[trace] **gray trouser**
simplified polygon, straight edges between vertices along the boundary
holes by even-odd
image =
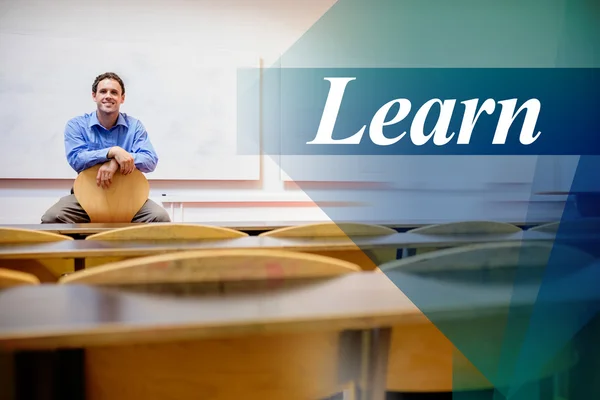
[[[89,223],[90,219],[77,200],[75,196],[72,194],[62,198],[50,208],[46,212],[41,219],[41,223]],[[151,200],[149,198],[134,217],[131,222],[137,223],[160,222],[171,222],[169,215],[165,209]]]

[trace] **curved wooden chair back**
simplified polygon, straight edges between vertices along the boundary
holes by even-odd
[[[143,376],[144,400],[161,400],[167,398],[190,400],[201,398],[259,400],[274,400],[337,399],[358,400],[364,397],[365,390],[358,396],[357,387],[364,382],[353,367],[342,364],[347,352],[340,354],[347,346],[337,329],[310,329],[282,334],[266,334],[253,328],[255,320],[250,319],[240,327],[245,333],[241,335],[169,342],[118,346],[97,346],[86,349],[86,374],[88,387],[103,390],[90,390],[89,400],[131,400],[131,382],[139,382]],[[281,278],[330,277],[345,273],[360,272],[360,267],[338,260],[309,254],[279,251],[243,250],[221,250],[172,254],[128,261],[77,273],[65,279],[63,283],[108,284],[193,281],[226,281],[214,284],[228,291],[238,288],[247,289],[241,279],[250,279],[262,289],[262,285],[272,288],[268,280],[279,282],[274,295],[286,296],[295,289],[281,287]],[[340,380],[340,369],[347,378]],[[206,308],[197,312],[216,312]],[[158,376],[162,379],[146,379]]]
[[[520,279],[530,272],[537,282],[541,281],[548,259],[557,246],[551,243],[504,242],[471,245],[435,251],[391,262],[379,267],[382,273],[389,273],[392,280],[394,271],[401,272],[406,275],[415,274],[425,279],[429,277],[439,282],[446,280],[448,285],[459,283],[462,287],[488,285],[505,285],[509,288],[513,287],[517,265]],[[388,359],[387,390],[407,392],[449,392],[459,390],[469,390],[488,389],[494,387],[485,377],[453,344],[431,321],[424,322],[393,327]],[[465,327],[463,333],[475,342],[483,340],[501,340],[506,330],[506,317],[485,315],[469,318],[469,325],[477,323],[477,329],[469,330]],[[566,349],[544,370],[544,376],[549,376],[569,368],[574,361],[571,349]],[[566,261],[587,264],[593,262],[594,257],[575,248],[564,247],[560,253]],[[492,362],[499,360],[496,346],[482,346],[482,351],[490,351],[488,359]],[[460,375],[460,389],[453,379]],[[477,295],[473,294],[473,301],[477,301]],[[530,266],[532,271],[526,271]]]
[[[339,383],[340,334],[334,329],[288,333],[284,335],[267,335],[250,331],[241,336],[188,341],[112,347],[100,346],[86,350],[86,360],[89,364],[90,387],[102,387],[102,396],[91,395],[92,400],[105,396],[115,400],[130,399],[127,388],[141,376],[173,376],[177,379],[148,380],[145,384],[145,400],[158,400],[167,397],[190,399],[209,397],[228,399],[243,398],[247,400],[310,399],[333,398],[334,394],[344,392],[348,399],[359,399],[352,396],[353,386]],[[327,278],[360,271],[358,266],[339,260],[310,254],[273,250],[209,250],[161,255],[134,259],[77,272],[60,280],[64,284],[109,285],[196,282],[213,283],[225,290],[234,290],[252,283],[269,287],[284,280],[299,281],[303,278]],[[215,380],[215,373],[226,378]],[[146,360],[162,360],[149,364]],[[247,371],[259,371],[257,375]]]
[[[55,242],[65,240],[74,240],[71,237],[51,232],[33,230],[29,229],[18,228],[0,227],[0,244],[15,244],[36,243]]]
[[[436,235],[471,234],[505,234],[521,232],[521,228],[515,225],[506,223],[491,221],[462,221],[431,225],[421,227],[410,230],[407,232],[414,233]],[[432,251],[439,250],[442,248],[421,248],[419,249],[404,249],[403,253],[404,257],[416,254],[423,254]]]
[[[436,235],[459,234],[484,233],[488,234],[495,233],[499,234],[506,233],[511,233],[522,232],[521,228],[515,225],[507,223],[492,221],[462,221],[458,222],[455,222],[431,225],[429,225],[413,229],[407,232]]]
[[[581,219],[558,221],[536,226],[529,229],[531,231],[536,231],[554,234],[559,233],[559,231],[564,231],[576,233],[593,233],[597,234],[600,233],[600,218],[583,218]]]
[[[357,265],[333,258],[310,254],[277,250],[254,250],[226,249],[222,250],[206,250],[170,253],[156,256],[142,257],[108,264],[87,270],[79,271],[61,278],[60,282],[99,285],[126,285],[133,284],[221,282],[263,281],[287,279],[332,277],[342,274],[361,271]]]
[[[139,240],[150,241],[154,240],[158,241],[165,240],[188,240],[211,239],[229,239],[249,236],[245,232],[223,227],[197,224],[160,223],[162,224],[141,224],[137,226],[133,226],[115,229],[102,232],[87,236],[85,240]]]
[[[281,228],[262,233],[258,236],[268,236],[280,238],[320,238],[333,237],[337,238],[344,237],[352,238],[358,236],[383,236],[397,233],[395,230],[384,226],[359,223],[345,223],[325,222],[323,223],[308,224]],[[364,270],[375,270],[379,265],[396,259],[397,249],[362,250],[357,246],[355,250],[333,251],[310,251],[308,253],[332,257],[347,261],[358,265]]]
[[[247,233],[232,229],[223,227],[195,224],[159,223],[161,224],[142,224],[136,226],[114,229],[87,236],[85,240],[135,240],[152,241],[175,240],[211,240],[230,239],[248,236]],[[90,268],[105,264],[138,257],[93,257],[86,259],[85,264],[86,268]]]
[[[78,174],[73,187],[76,199],[89,216],[92,223],[129,223],[147,201],[149,194],[149,184],[143,173],[136,169],[130,174],[126,176],[121,174],[119,170],[115,173],[109,188],[105,189],[97,185],[96,176],[101,165],[98,164]]]
[[[537,231],[547,233],[557,233],[560,223],[561,222],[554,222],[545,224],[535,226],[527,230],[532,231]]]
[[[454,274],[458,271],[469,273],[473,271],[484,271],[488,280],[495,280],[494,272],[504,272],[515,267],[545,267],[552,252],[558,248],[559,244],[552,242],[526,242],[516,241],[512,242],[486,243],[467,245],[446,249],[442,249],[387,263],[379,267],[382,272],[398,270],[408,273],[436,275],[438,277],[445,273]],[[560,245],[560,253],[554,254],[566,258],[566,262],[573,263],[575,259],[579,263],[587,264],[595,259],[592,255],[571,246]]]
[[[74,271],[74,261],[67,259],[2,259],[0,262],[0,268],[4,268],[17,271],[25,272],[33,275],[41,282],[56,282],[61,275],[67,273]],[[71,237],[50,232],[32,230],[28,229],[0,227],[0,244],[7,244],[22,245],[38,243],[43,243],[63,241],[73,241]]]
[[[40,283],[39,279],[34,275],[29,273],[8,269],[0,268],[0,289],[23,285],[36,285]]]

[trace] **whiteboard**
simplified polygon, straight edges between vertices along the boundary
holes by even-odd
[[[0,34],[0,119],[3,123],[1,137],[0,178],[73,178],[77,175],[66,162],[63,138],[65,125],[70,118],[94,111],[96,106],[91,97],[91,86],[95,76],[108,71],[116,72],[125,81],[126,97],[120,111],[139,119],[144,125],[160,158],[156,171],[147,175],[148,179],[231,180],[256,180],[260,178],[260,155],[238,155],[236,147],[237,129],[237,67],[259,67],[260,55],[238,51],[203,50],[192,43],[184,44],[169,42],[132,42],[42,34],[24,34],[4,32]],[[256,128],[246,127],[254,133]]]

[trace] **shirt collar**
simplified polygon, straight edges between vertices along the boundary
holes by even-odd
[[[90,128],[95,125],[102,126],[98,121],[96,111],[95,111],[91,113],[89,122],[89,126]],[[120,125],[124,126],[124,127],[128,128],[128,124],[126,119],[121,112],[120,112],[117,120],[115,126]]]

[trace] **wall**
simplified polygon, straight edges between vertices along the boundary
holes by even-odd
[[[276,61],[335,1],[331,0],[242,0],[150,1],[102,2],[101,10],[91,1],[41,1],[5,0],[0,3],[0,33],[102,37],[119,41],[125,36],[132,40],[155,40],[167,43],[193,38],[199,47],[253,50],[260,53],[266,66]],[[561,215],[563,198],[553,196],[530,196],[533,190],[558,190],[568,185],[572,165],[555,158],[538,159],[538,171],[544,171],[543,178],[537,181],[538,187],[532,187],[533,180],[513,181],[505,173],[501,179],[480,182],[474,187],[465,186],[444,187],[443,182],[430,175],[416,184],[384,188],[397,191],[399,204],[395,215],[388,217],[399,220],[427,219],[433,221],[464,219],[500,219],[518,221],[528,219],[551,220]],[[300,190],[292,184],[284,182],[278,160],[263,155],[259,181],[186,180],[182,181],[151,180],[151,197],[173,212],[173,220],[191,222],[246,221],[307,221],[327,219],[327,212],[320,209]],[[38,223],[41,214],[61,196],[68,194],[72,184],[71,179],[0,179],[0,223]],[[353,191],[370,190],[382,190],[355,182],[336,184],[321,182],[319,187]],[[96,16],[84,23],[77,16],[90,13]],[[2,146],[3,154],[15,150]],[[532,199],[537,205],[533,214]],[[32,158],[26,162],[43,162]],[[99,59],[111,54],[98,54]],[[479,167],[486,167],[482,160]]]
[[[335,0],[309,0],[300,2],[289,0],[222,0],[218,2],[205,0],[185,1],[108,1],[101,4],[91,1],[30,1],[2,0],[0,4],[0,33],[22,36],[88,39],[91,45],[96,40],[139,42],[141,46],[151,43],[167,46],[192,42],[209,56],[217,51],[244,51],[259,54],[265,66],[271,64],[333,4]],[[267,157],[262,159],[259,181],[218,181],[211,177],[201,180],[177,180],[151,179],[151,198],[162,202],[169,211],[172,203],[165,203],[162,195],[191,197],[199,202],[188,204],[192,210],[186,214],[186,220],[218,221],[222,220],[309,219],[322,219],[324,214],[311,203],[293,202],[293,217],[286,211],[276,209],[282,202],[265,203],[270,194],[284,190],[276,165]],[[73,179],[0,179],[0,223],[37,223],[44,212],[61,196],[68,194]],[[223,199],[231,198],[232,193],[238,193],[245,200],[249,194],[260,201],[242,205],[222,204]],[[9,142],[5,134],[1,150],[6,158],[26,149],[10,149]],[[65,163],[64,159],[48,160],[15,158],[20,163]],[[110,59],[111,54],[98,54],[98,59],[90,62],[104,66],[103,60]],[[2,49],[4,54],[21,56],[25,60],[29,55]],[[90,75],[89,82],[85,82],[86,89],[94,77]],[[4,176],[13,171],[3,171]],[[90,100],[86,109],[93,105]],[[203,201],[207,196],[211,201]],[[275,209],[266,208],[272,205]]]

